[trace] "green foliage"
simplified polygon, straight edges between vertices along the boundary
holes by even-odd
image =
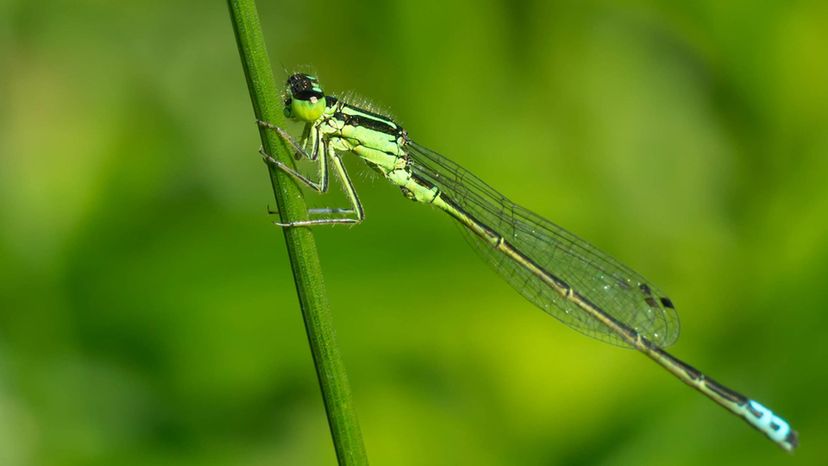
[[[533,307],[482,265],[443,215],[412,203],[352,160],[348,161],[368,214],[364,225],[315,231],[337,330],[371,460],[376,465],[721,464],[817,464],[828,455],[828,412],[821,401],[828,387],[825,309],[828,305],[828,62],[825,58],[828,12],[823,2],[613,2],[399,1],[258,3],[278,85],[288,72],[311,65],[331,93],[355,92],[398,119],[418,141],[454,159],[515,200],[595,243],[648,277],[674,299],[684,327],[674,353],[784,415],[800,431],[802,446],[793,458],[637,354],[584,338]],[[0,2],[0,452],[2,465],[327,465],[336,463],[281,234],[264,211],[271,189],[256,151],[259,144],[226,7],[220,2],[51,2]],[[305,194],[312,206],[340,204]]]

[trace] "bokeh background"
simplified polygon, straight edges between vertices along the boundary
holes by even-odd
[[[396,117],[417,140],[464,165],[514,199],[584,237],[641,272],[670,294],[682,315],[682,337],[673,349],[677,355],[780,412],[800,431],[802,447],[789,457],[757,433],[638,354],[583,337],[531,306],[480,262],[444,214],[413,204],[354,160],[349,162],[368,214],[362,227],[318,229],[317,237],[342,353],[346,361],[369,456],[374,465],[570,465],[827,464],[828,312],[828,7],[822,1],[640,1],[381,0],[355,3],[344,1],[260,2],[260,14],[279,82],[299,66],[312,66],[331,93],[355,92]],[[335,459],[281,235],[265,212],[272,197],[227,9],[224,1],[3,1],[0,11],[0,465],[331,465]]]

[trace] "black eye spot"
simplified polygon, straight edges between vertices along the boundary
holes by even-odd
[[[298,93],[293,93],[293,97],[299,100],[305,101],[309,101],[315,98],[318,100],[324,96],[321,92],[313,90],[308,90],[306,91],[302,91]]]

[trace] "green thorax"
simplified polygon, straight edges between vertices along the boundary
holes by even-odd
[[[338,100],[334,97],[326,96],[328,106],[318,122],[318,128],[326,139],[330,142],[335,150],[353,152],[386,173],[399,167],[401,157],[406,155],[405,146],[408,140],[406,131],[399,125],[389,118]]]

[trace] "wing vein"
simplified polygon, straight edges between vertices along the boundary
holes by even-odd
[[[409,164],[413,172],[436,186],[456,204],[510,242],[514,247],[552,274],[564,280],[611,316],[632,328],[659,346],[667,347],[677,339],[679,331],[679,317],[671,305],[665,305],[663,294],[640,275],[558,225],[514,203],[467,170],[433,151],[413,142],[408,142]],[[547,285],[539,278],[463,227],[464,235],[479,255],[497,271],[506,281],[531,302],[569,326],[589,336],[621,346],[628,346],[621,338]]]

